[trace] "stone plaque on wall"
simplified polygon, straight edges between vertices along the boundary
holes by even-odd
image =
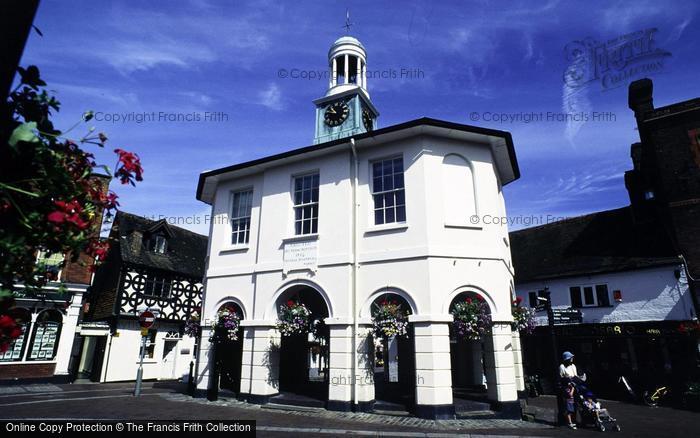
[[[285,273],[293,270],[316,270],[317,264],[317,254],[318,244],[317,240],[307,240],[309,241],[291,242],[284,243],[284,260],[283,270]]]

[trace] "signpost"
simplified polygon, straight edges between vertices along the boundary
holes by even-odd
[[[147,345],[148,334],[149,328],[151,328],[155,322],[156,317],[154,313],[147,309],[142,312],[139,316],[139,323],[141,327],[141,332],[142,340],[141,345],[139,367],[137,373],[136,385],[135,387],[134,396],[140,396],[142,383],[144,357]]]

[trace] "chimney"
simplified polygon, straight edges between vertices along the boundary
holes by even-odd
[[[633,110],[637,119],[638,119],[646,112],[654,109],[653,102],[653,83],[651,79],[645,78],[632,82],[629,87],[628,102],[629,108]]]

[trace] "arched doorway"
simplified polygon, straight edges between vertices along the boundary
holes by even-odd
[[[282,319],[284,315],[290,315],[298,312],[302,314],[308,312],[308,326],[297,331],[289,332],[282,332],[279,355],[279,383],[280,397],[291,402],[302,404],[307,401],[312,405],[323,406],[328,398],[329,338],[329,331],[323,320],[329,316],[328,306],[320,293],[314,288],[304,285],[297,285],[289,288],[280,295],[275,303],[278,317]],[[306,323],[299,322],[306,317],[302,316],[297,320],[299,328]]]
[[[375,398],[375,410],[404,410],[411,411],[415,403],[416,374],[415,369],[415,344],[412,324],[408,323],[408,317],[412,312],[412,308],[405,298],[395,292],[387,292],[379,295],[372,301],[371,310],[373,325],[373,339],[375,351],[374,374]],[[378,329],[381,324],[380,320],[392,319],[391,325],[397,318],[404,327],[397,335],[389,336]]]
[[[491,325],[491,310],[485,299],[479,293],[467,291],[455,296],[449,307],[449,312],[455,316],[455,322],[450,325],[450,353],[454,404],[459,409],[460,400],[481,400],[486,401],[486,388],[484,348],[483,344]],[[458,314],[474,316],[466,321],[459,318]]]
[[[243,311],[236,302],[226,302],[220,306],[217,312],[212,337],[212,341],[214,348],[214,362],[215,366],[214,379],[216,390],[225,390],[238,394],[240,390],[243,347],[243,331],[240,325],[240,321],[243,317]]]

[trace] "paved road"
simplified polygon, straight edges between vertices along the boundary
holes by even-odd
[[[600,436],[599,432],[588,430],[572,431],[540,424],[498,419],[474,418],[452,421],[430,421],[411,418],[369,414],[335,413],[323,411],[287,411],[259,407],[225,399],[215,402],[191,398],[182,394],[183,385],[160,383],[145,383],[142,397],[137,400],[131,395],[134,384],[60,385],[0,386],[0,417],[7,419],[123,419],[166,420],[198,419],[205,420],[230,419],[257,420],[258,437],[299,435],[325,437],[342,435],[369,436],[444,436],[450,434],[475,437],[480,435],[523,436]],[[643,406],[610,406],[611,412],[619,418],[624,431],[617,436],[652,437],[681,436],[685,438],[693,436],[700,418],[699,414],[662,408],[651,410]],[[541,398],[534,401],[546,407],[547,399]]]

